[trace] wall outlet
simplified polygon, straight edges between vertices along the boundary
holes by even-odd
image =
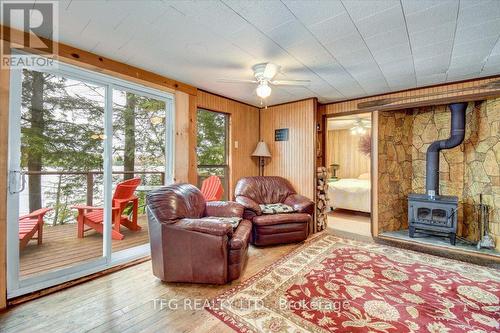
[[[234,144],[234,148],[237,149],[238,149],[238,141],[235,141]]]

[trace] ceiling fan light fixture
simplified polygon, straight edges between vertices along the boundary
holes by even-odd
[[[256,93],[260,98],[264,99],[270,96],[271,92],[271,87],[266,83],[268,82],[261,82],[256,89]]]

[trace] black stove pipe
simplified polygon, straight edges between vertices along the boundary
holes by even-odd
[[[451,111],[451,129],[449,139],[436,141],[431,144],[427,150],[426,157],[426,193],[432,200],[437,195],[439,195],[439,154],[440,150],[453,148],[459,145],[463,142],[465,134],[465,114],[468,103],[456,103],[448,105]]]

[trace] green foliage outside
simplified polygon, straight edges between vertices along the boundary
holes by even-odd
[[[197,151],[198,165],[222,165],[226,164],[226,128],[227,116],[223,114],[199,109],[198,111],[197,118],[198,135],[197,140]]]
[[[47,221],[55,224],[75,222],[75,210],[69,208],[75,204],[86,204],[86,195],[87,175],[74,173],[98,172],[93,177],[93,193],[94,203],[102,202],[103,176],[98,173],[103,171],[104,134],[104,88],[76,80],[34,71],[23,70],[21,122],[21,168],[30,173],[27,187],[28,197],[21,199],[29,201],[29,212],[44,206],[54,208]],[[165,103],[154,99],[116,90],[113,99],[113,158],[114,170],[139,171],[163,171],[165,163]],[[146,185],[159,185],[161,176],[157,175],[140,175]],[[123,180],[124,175],[113,175],[114,184]],[[38,175],[45,172],[64,173],[53,175]],[[128,158],[128,166],[124,162],[126,154]]]

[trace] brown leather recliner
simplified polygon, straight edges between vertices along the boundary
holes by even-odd
[[[252,231],[251,243],[259,246],[275,244],[297,242],[305,240],[308,236],[314,210],[314,203],[309,199],[304,196],[297,194],[290,182],[282,177],[272,176],[260,176],[256,177],[246,177],[239,180],[235,190],[236,201],[245,207],[244,217],[252,222],[253,226]],[[283,203],[294,208],[295,212],[291,213],[271,214],[263,214],[259,204],[275,204],[278,203]]]
[[[207,219],[208,216],[227,217],[243,217],[244,207],[235,202],[206,202],[202,194],[195,186],[188,184],[175,184],[147,193],[147,210],[152,262],[154,275],[164,281],[171,282],[185,282],[223,284],[238,278],[245,264],[252,225],[248,220],[242,220],[234,231],[230,223],[222,223]]]

